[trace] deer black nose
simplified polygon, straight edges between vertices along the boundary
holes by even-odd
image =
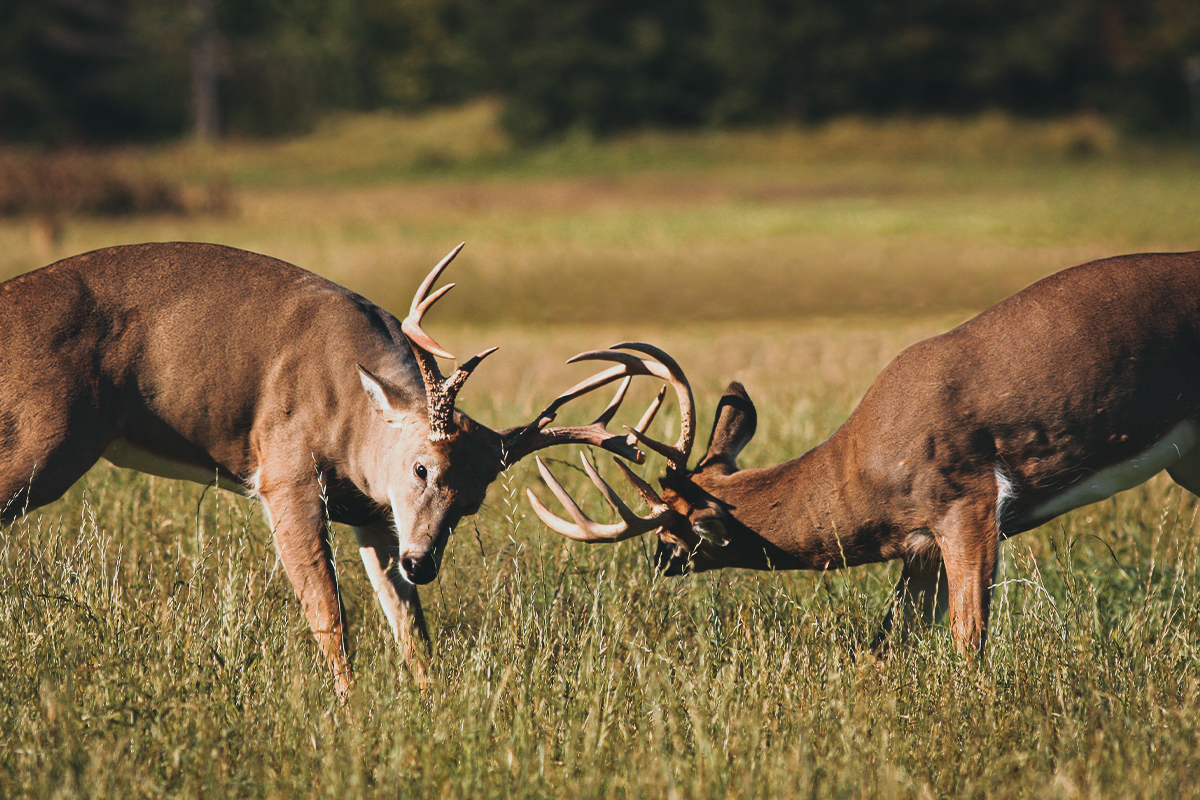
[[[437,576],[438,568],[431,553],[418,558],[408,557],[401,559],[401,568],[405,576],[412,584],[422,585],[431,582]]]

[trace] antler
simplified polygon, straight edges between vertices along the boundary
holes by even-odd
[[[542,478],[567,510],[573,522],[554,516],[528,488],[527,493],[536,515],[550,528],[567,537],[583,542],[617,542],[640,535],[663,526],[667,519],[676,514],[650,486],[618,460],[616,465],[650,507],[649,517],[639,517],[630,510],[584,457],[584,467],[589,477],[621,519],[619,523],[603,524],[589,519],[541,461],[537,461]],[[624,342],[609,350],[590,351],[576,356],[570,361],[597,360],[616,361],[619,365],[594,376],[625,376],[627,382],[635,375],[649,375],[672,383],[679,400],[681,413],[681,433],[675,445],[669,446],[649,438],[643,433],[664,399],[665,385],[637,426],[629,429],[628,441],[641,443],[667,457],[670,470],[685,471],[694,441],[694,399],[688,382],[677,362],[661,349],[645,343]],[[618,350],[630,350],[652,356],[653,361]]]
[[[675,445],[670,446],[652,439],[636,428],[629,428],[631,438],[666,457],[669,469],[680,472],[685,471],[695,439],[694,400],[690,385],[679,364],[666,352],[652,345],[638,342],[622,342],[610,349],[584,352],[574,357],[567,363],[588,360],[604,360],[617,362],[623,366],[618,374],[631,375],[647,375],[659,378],[671,384],[675,390],[680,406],[680,435]],[[644,359],[618,350],[630,350],[647,354],[656,360]]]
[[[607,428],[620,406],[632,380],[623,367],[613,367],[596,374],[580,382],[556,398],[530,424],[501,432],[502,442],[502,463],[508,467],[536,450],[555,445],[575,443],[598,446],[637,463],[644,463],[645,455],[636,446],[635,432],[642,434],[661,406],[665,395],[665,387],[660,391],[639,422],[627,436],[611,433]],[[567,402],[624,377],[613,398],[602,413],[591,424],[579,426],[547,427],[556,417],[558,409]]]
[[[662,526],[665,520],[675,514],[652,489],[619,460],[614,457],[614,462],[650,507],[650,516],[641,517],[632,512],[600,476],[585,455],[581,454],[584,468],[589,477],[621,519],[620,523],[604,524],[595,522],[586,516],[541,460],[536,458],[537,465],[543,479],[567,510],[574,522],[569,522],[558,517],[546,509],[530,489],[525,491],[537,516],[551,529],[574,540],[591,543],[603,542],[614,543],[641,535]]]
[[[630,371],[624,367],[613,367],[581,382],[557,398],[529,425],[502,432],[502,465],[507,466],[534,451],[554,444],[579,443],[599,446],[639,463],[644,462],[644,455],[635,445],[662,403],[662,392],[628,436],[613,434],[605,428],[617,411],[629,385],[629,376],[636,374],[655,374],[644,369]],[[444,378],[437,364],[437,358],[454,359],[453,355],[440,346],[421,326],[421,320],[428,309],[456,285],[452,282],[430,294],[431,288],[464,246],[465,242],[452,249],[428,274],[416,291],[407,316],[401,323],[401,330],[409,341],[424,381],[431,441],[446,439],[451,435],[455,400],[465,381],[484,358],[496,351],[494,347],[480,352],[462,365],[448,378]],[[621,378],[626,378],[605,411],[590,425],[546,429],[564,403]]]
[[[653,361],[614,349],[583,352],[569,359],[568,364],[589,360],[614,361],[618,364],[581,382],[554,400],[529,426],[504,432],[504,464],[509,465],[537,450],[557,444],[580,443],[599,446],[638,463],[643,463],[644,455],[633,445],[640,443],[666,456],[671,470],[685,470],[694,439],[694,401],[689,383],[678,364],[669,354],[649,344],[625,341],[613,347],[645,353],[658,361]],[[606,427],[624,396],[624,388],[630,378],[638,375],[656,377],[670,383],[678,396],[681,412],[681,435],[675,446],[665,445],[645,435],[645,431],[662,404],[665,390],[661,391],[636,426],[627,428],[629,435],[622,437],[608,432]],[[560,428],[546,428],[563,404],[579,396],[620,378],[627,379],[603,414],[592,425]]]
[[[431,442],[446,439],[451,435],[453,412],[456,398],[466,380],[483,359],[496,351],[495,347],[480,352],[462,365],[448,378],[443,378],[435,357],[454,359],[453,355],[443,348],[421,328],[421,319],[428,309],[456,285],[451,282],[430,295],[428,291],[465,245],[463,241],[440,261],[426,277],[413,297],[408,316],[401,322],[401,329],[410,343],[425,385]]]

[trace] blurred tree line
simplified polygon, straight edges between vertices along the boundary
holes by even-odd
[[[0,0],[0,139],[50,142],[140,140],[176,136],[200,125],[237,135],[269,135],[306,129],[326,111],[342,109],[414,109],[488,94],[505,99],[504,125],[518,140],[533,140],[577,127],[600,134],[642,126],[694,126],[817,121],[837,114],[964,113],[996,108],[1025,115],[1097,110],[1139,131],[1183,129],[1190,111],[1184,61],[1200,53],[1200,3],[1195,0],[533,0]]]

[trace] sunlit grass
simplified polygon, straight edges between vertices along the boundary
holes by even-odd
[[[493,488],[483,512],[463,525],[449,548],[443,577],[423,591],[438,647],[438,681],[422,695],[406,679],[345,530],[337,538],[344,595],[353,624],[358,682],[347,706],[338,706],[290,587],[274,559],[266,526],[250,502],[221,492],[99,467],[65,499],[6,530],[0,551],[0,784],[7,793],[40,796],[513,796],[1152,797],[1196,792],[1200,596],[1196,563],[1197,503],[1163,478],[1006,544],[991,649],[982,665],[957,657],[941,626],[881,661],[863,650],[887,602],[897,567],[884,565],[825,575],[721,573],[682,579],[657,579],[649,569],[647,541],[588,548],[550,534],[529,514],[519,490],[537,484],[524,463]],[[892,351],[945,325],[932,320],[649,330],[679,356],[694,377],[705,427],[724,381],[743,379],[763,414],[760,432],[745,452],[745,464],[772,462],[800,452],[832,431]],[[560,354],[627,334],[618,327],[555,329],[553,338],[523,327],[442,329],[446,339],[469,349],[495,342],[503,347],[464,391],[464,407],[491,425],[518,422],[579,373]],[[557,470],[580,497],[589,497],[568,453],[556,453]]]
[[[569,141],[532,152],[462,141],[488,140],[488,107],[472,107],[424,119],[372,118],[331,123],[308,138],[290,143],[233,143],[199,155],[184,146],[144,159],[159,172],[167,165],[198,182],[214,171],[229,177],[233,210],[229,214],[64,221],[61,240],[47,245],[33,220],[0,221],[0,275],[14,275],[59,257],[114,243],[177,239],[220,242],[274,255],[344,282],[394,310],[406,307],[411,285],[451,246],[464,238],[470,244],[455,272],[461,286],[442,318],[481,322],[654,321],[669,323],[978,310],[1063,266],[1122,252],[1192,249],[1200,237],[1200,160],[1183,150],[1147,149],[1121,142],[1094,120],[1034,124],[989,116],[973,122],[841,122],[815,130],[634,136],[611,142]],[[406,163],[409,142],[441,141],[454,152],[441,170],[414,171],[388,165],[387,157]]]

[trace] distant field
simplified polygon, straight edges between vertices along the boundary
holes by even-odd
[[[344,282],[395,309],[406,306],[412,282],[458,240],[470,243],[458,269],[459,297],[442,314],[478,322],[648,320],[671,322],[880,314],[916,314],[976,310],[1065,265],[1123,252],[1195,248],[1200,234],[1200,193],[1195,191],[1200,162],[1192,153],[1123,143],[1094,119],[1035,124],[988,117],[970,122],[843,122],[815,130],[641,136],[607,143],[571,141],[536,152],[512,150],[499,138],[486,105],[415,120],[358,117],[331,124],[303,141],[278,144],[234,144],[206,152],[182,146],[145,153],[114,154],[136,168],[196,181],[229,180],[235,212],[223,217],[172,217],[66,221],[59,244],[38,247],[30,220],[0,221],[0,275],[17,274],[57,257],[113,243],[173,239],[216,241],[272,254]]]
[[[840,573],[656,578],[648,567],[649,541],[587,548],[547,532],[526,508],[523,486],[547,494],[525,463],[492,488],[486,507],[451,540],[442,577],[423,592],[438,650],[439,682],[422,696],[401,669],[346,531],[336,540],[360,679],[347,707],[338,706],[258,509],[229,494],[98,466],[69,496],[0,534],[0,795],[47,797],[838,797],[1159,797],[1200,795],[1200,579],[1196,500],[1162,478],[1006,544],[990,651],[979,666],[955,656],[944,625],[880,662],[863,652],[899,572],[894,563]],[[460,406],[489,425],[521,422],[587,369],[561,363],[573,352],[632,337],[657,342],[676,355],[694,380],[704,442],[717,396],[729,380],[743,380],[761,412],[759,432],[741,460],[748,466],[788,459],[823,440],[848,414],[880,368],[907,344],[942,330],[1034,279],[1071,263],[1127,251],[1200,248],[1200,163],[1189,154],[1124,143],[1092,119],[1037,126],[990,118],[964,123],[842,123],[817,131],[648,135],[611,143],[576,141],[528,154],[497,140],[485,106],[428,120],[346,120],[297,143],[125,154],[149,170],[170,162],[190,180],[229,177],[236,215],[68,221],[52,255],[26,219],[0,221],[0,272],[14,274],[58,256],[119,242],[185,238],[224,242],[276,255],[344,282],[400,312],[421,275],[456,241],[470,241],[451,275],[460,285],[427,319],[430,332],[460,356],[501,345],[463,391]],[[584,498],[575,452],[562,452],[555,470]]]

